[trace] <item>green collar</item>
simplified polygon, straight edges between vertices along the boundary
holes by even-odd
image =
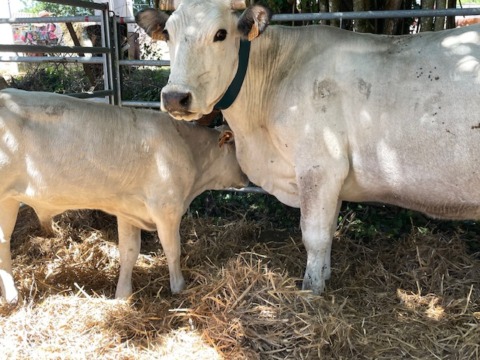
[[[236,75],[224,95],[214,107],[214,109],[219,110],[223,110],[229,108],[235,100],[239,93],[244,80],[248,65],[249,56],[250,50],[250,41],[246,40],[241,40],[239,50],[239,61]]]

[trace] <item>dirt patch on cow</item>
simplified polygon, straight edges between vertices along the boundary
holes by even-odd
[[[182,265],[188,288],[178,296],[170,294],[167,266],[156,235],[151,233],[143,233],[142,253],[134,270],[133,281],[135,296],[131,302],[113,300],[118,271],[118,254],[116,246],[116,227],[114,218],[95,211],[70,212],[57,218],[55,237],[43,237],[31,209],[22,208],[12,244],[15,277],[24,299],[17,308],[0,307],[0,357],[11,359],[39,358],[98,359],[326,359],[356,358],[397,359],[403,358],[475,359],[480,357],[480,256],[468,247],[467,234],[413,227],[409,232],[395,239],[378,232],[362,240],[344,220],[336,236],[333,248],[333,273],[324,296],[315,296],[298,288],[305,264],[305,254],[299,231],[274,229],[268,221],[250,221],[240,215],[235,219],[219,219],[185,216],[182,223]]]

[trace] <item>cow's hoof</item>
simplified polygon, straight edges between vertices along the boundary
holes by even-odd
[[[317,295],[321,295],[324,292],[325,288],[325,280],[321,280],[317,278],[315,279],[311,277],[307,272],[304,277],[303,283],[302,286],[302,290],[311,290],[313,294]]]

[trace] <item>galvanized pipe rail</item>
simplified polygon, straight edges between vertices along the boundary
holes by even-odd
[[[320,13],[300,14],[277,14],[272,16],[272,21],[286,22],[289,21],[311,21],[332,20],[336,19],[341,20],[370,19],[400,18],[427,17],[458,16],[463,16],[480,15],[480,7],[478,8],[448,9],[443,9],[429,10],[425,9],[411,10],[397,10],[375,11],[347,12]]]
[[[72,46],[41,45],[23,45],[19,44],[9,45],[0,45],[0,52],[15,52],[30,53],[34,52],[51,53],[77,53],[82,52],[96,54],[107,54],[111,52],[108,48],[102,47],[94,47]]]
[[[81,7],[89,9],[99,10],[106,11],[108,10],[108,3],[98,3],[90,2],[79,0],[37,0],[37,1],[50,3],[54,3],[64,5],[68,5],[76,7]]]
[[[15,24],[36,23],[55,23],[78,22],[84,22],[101,23],[101,16],[64,16],[62,17],[56,17],[24,18],[0,18],[0,24]]]
[[[73,57],[51,56],[0,56],[0,62],[19,62],[40,63],[44,62],[59,63],[69,63],[92,64],[103,64],[104,62],[103,58],[97,57],[88,58],[82,57]]]

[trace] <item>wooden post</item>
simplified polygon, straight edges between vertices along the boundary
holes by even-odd
[[[91,86],[95,87],[96,85],[96,80],[92,70],[92,67],[88,64],[83,63],[82,65],[91,85]],[[80,41],[79,41],[76,33],[71,22],[67,22],[66,25],[73,42],[75,46],[81,46]],[[78,57],[83,57],[86,56],[82,53],[78,53]]]
[[[175,7],[174,0],[159,0],[158,4],[158,8],[161,10],[166,11],[170,11],[175,9]]]

